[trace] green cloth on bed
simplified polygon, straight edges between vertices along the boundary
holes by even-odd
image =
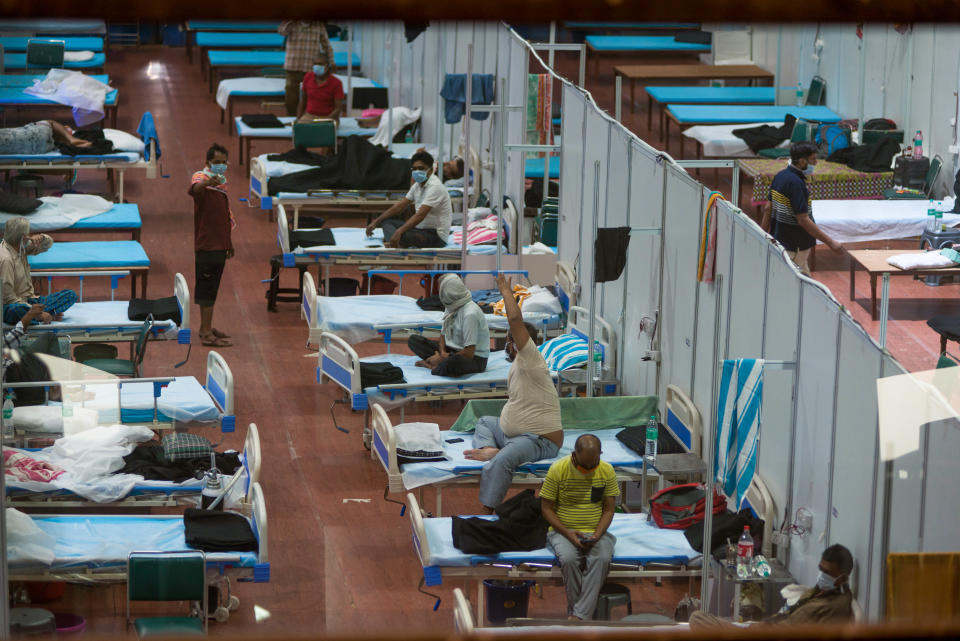
[[[609,397],[577,398],[560,398],[561,420],[564,429],[595,430],[640,425],[644,425],[651,415],[658,415],[658,396],[611,396]],[[479,418],[483,416],[498,416],[507,399],[475,399],[468,402],[450,430],[464,432],[473,430]]]

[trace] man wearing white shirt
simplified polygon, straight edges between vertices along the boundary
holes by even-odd
[[[366,233],[369,238],[377,227],[382,226],[384,234],[384,239],[386,247],[423,248],[437,248],[446,246],[451,224],[452,210],[450,199],[446,189],[433,172],[434,160],[430,154],[424,151],[419,151],[413,155],[411,164],[413,184],[405,197],[387,210],[367,226]],[[415,213],[405,221],[394,217],[408,209],[412,204]]]

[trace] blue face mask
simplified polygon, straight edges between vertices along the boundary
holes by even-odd
[[[227,170],[227,166],[224,162],[223,164],[218,163],[216,164],[211,164],[210,169],[211,173],[221,175],[225,175]]]
[[[323,76],[325,73],[325,65],[313,65],[312,69],[314,74],[317,76]]]
[[[418,183],[424,183],[427,179],[427,171],[423,170],[412,170],[412,176],[413,180]]]
[[[814,172],[814,166],[808,164],[806,168],[802,170],[804,175],[809,176],[813,174]]]
[[[818,575],[817,586],[821,591],[831,591],[835,589],[835,578],[824,572],[820,571]]]

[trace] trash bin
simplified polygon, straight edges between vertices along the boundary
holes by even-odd
[[[70,635],[78,634],[84,631],[85,627],[85,618],[79,615],[71,613],[54,613],[57,636]]]
[[[487,579],[483,581],[487,606],[486,611],[487,618],[491,623],[502,624],[509,618],[520,618],[527,617],[530,589],[536,582],[529,580],[506,580]]]

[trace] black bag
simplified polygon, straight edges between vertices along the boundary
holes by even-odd
[[[960,170],[958,170],[953,187],[956,196],[955,203],[952,213],[960,213]]]
[[[405,382],[401,368],[389,363],[380,363],[360,362],[361,387],[365,389],[370,387],[374,387],[385,384],[392,384]]]
[[[418,306],[425,311],[444,311],[444,308],[440,300],[438,295],[432,295],[427,297],[421,297],[416,301]]]
[[[241,121],[247,126],[251,128],[282,128],[283,124],[275,114],[245,114],[241,116]]]
[[[899,156],[895,158],[894,171],[894,185],[915,189],[923,189],[925,182],[926,174],[929,168],[929,158],[925,157],[917,159],[911,157]]]
[[[663,529],[684,529],[704,519],[707,506],[706,490],[703,485],[696,483],[689,483],[667,487],[650,497],[650,513],[657,526]],[[713,493],[712,510],[715,515],[726,511],[726,498],[713,487]]]
[[[641,456],[645,455],[646,433],[646,425],[640,426],[630,426],[625,428],[616,434],[616,438],[629,448]],[[659,427],[657,443],[657,450],[658,454],[677,454],[686,452],[684,448],[661,424]]]
[[[178,301],[175,296],[158,299],[131,299],[128,306],[128,319],[132,321],[144,321],[152,314],[154,321],[164,321],[173,320],[178,326],[181,322],[181,313]]]
[[[754,550],[758,553],[762,546],[762,538],[765,524],[764,520],[754,517],[749,509],[744,509],[737,513],[726,511],[715,514],[713,518],[711,542],[712,552],[716,558],[723,559],[726,554],[726,543],[729,538],[731,543],[736,544],[743,532],[744,526],[749,526],[751,535],[754,540]],[[697,551],[702,553],[704,534],[704,521],[699,521],[684,530],[684,534],[691,546]]]
[[[335,246],[336,244],[332,230],[328,229],[315,229],[313,230],[295,230],[290,233],[290,238],[292,249],[320,246]]]
[[[892,120],[884,118],[875,118],[866,121],[863,127],[864,130],[896,130],[898,125]]]

